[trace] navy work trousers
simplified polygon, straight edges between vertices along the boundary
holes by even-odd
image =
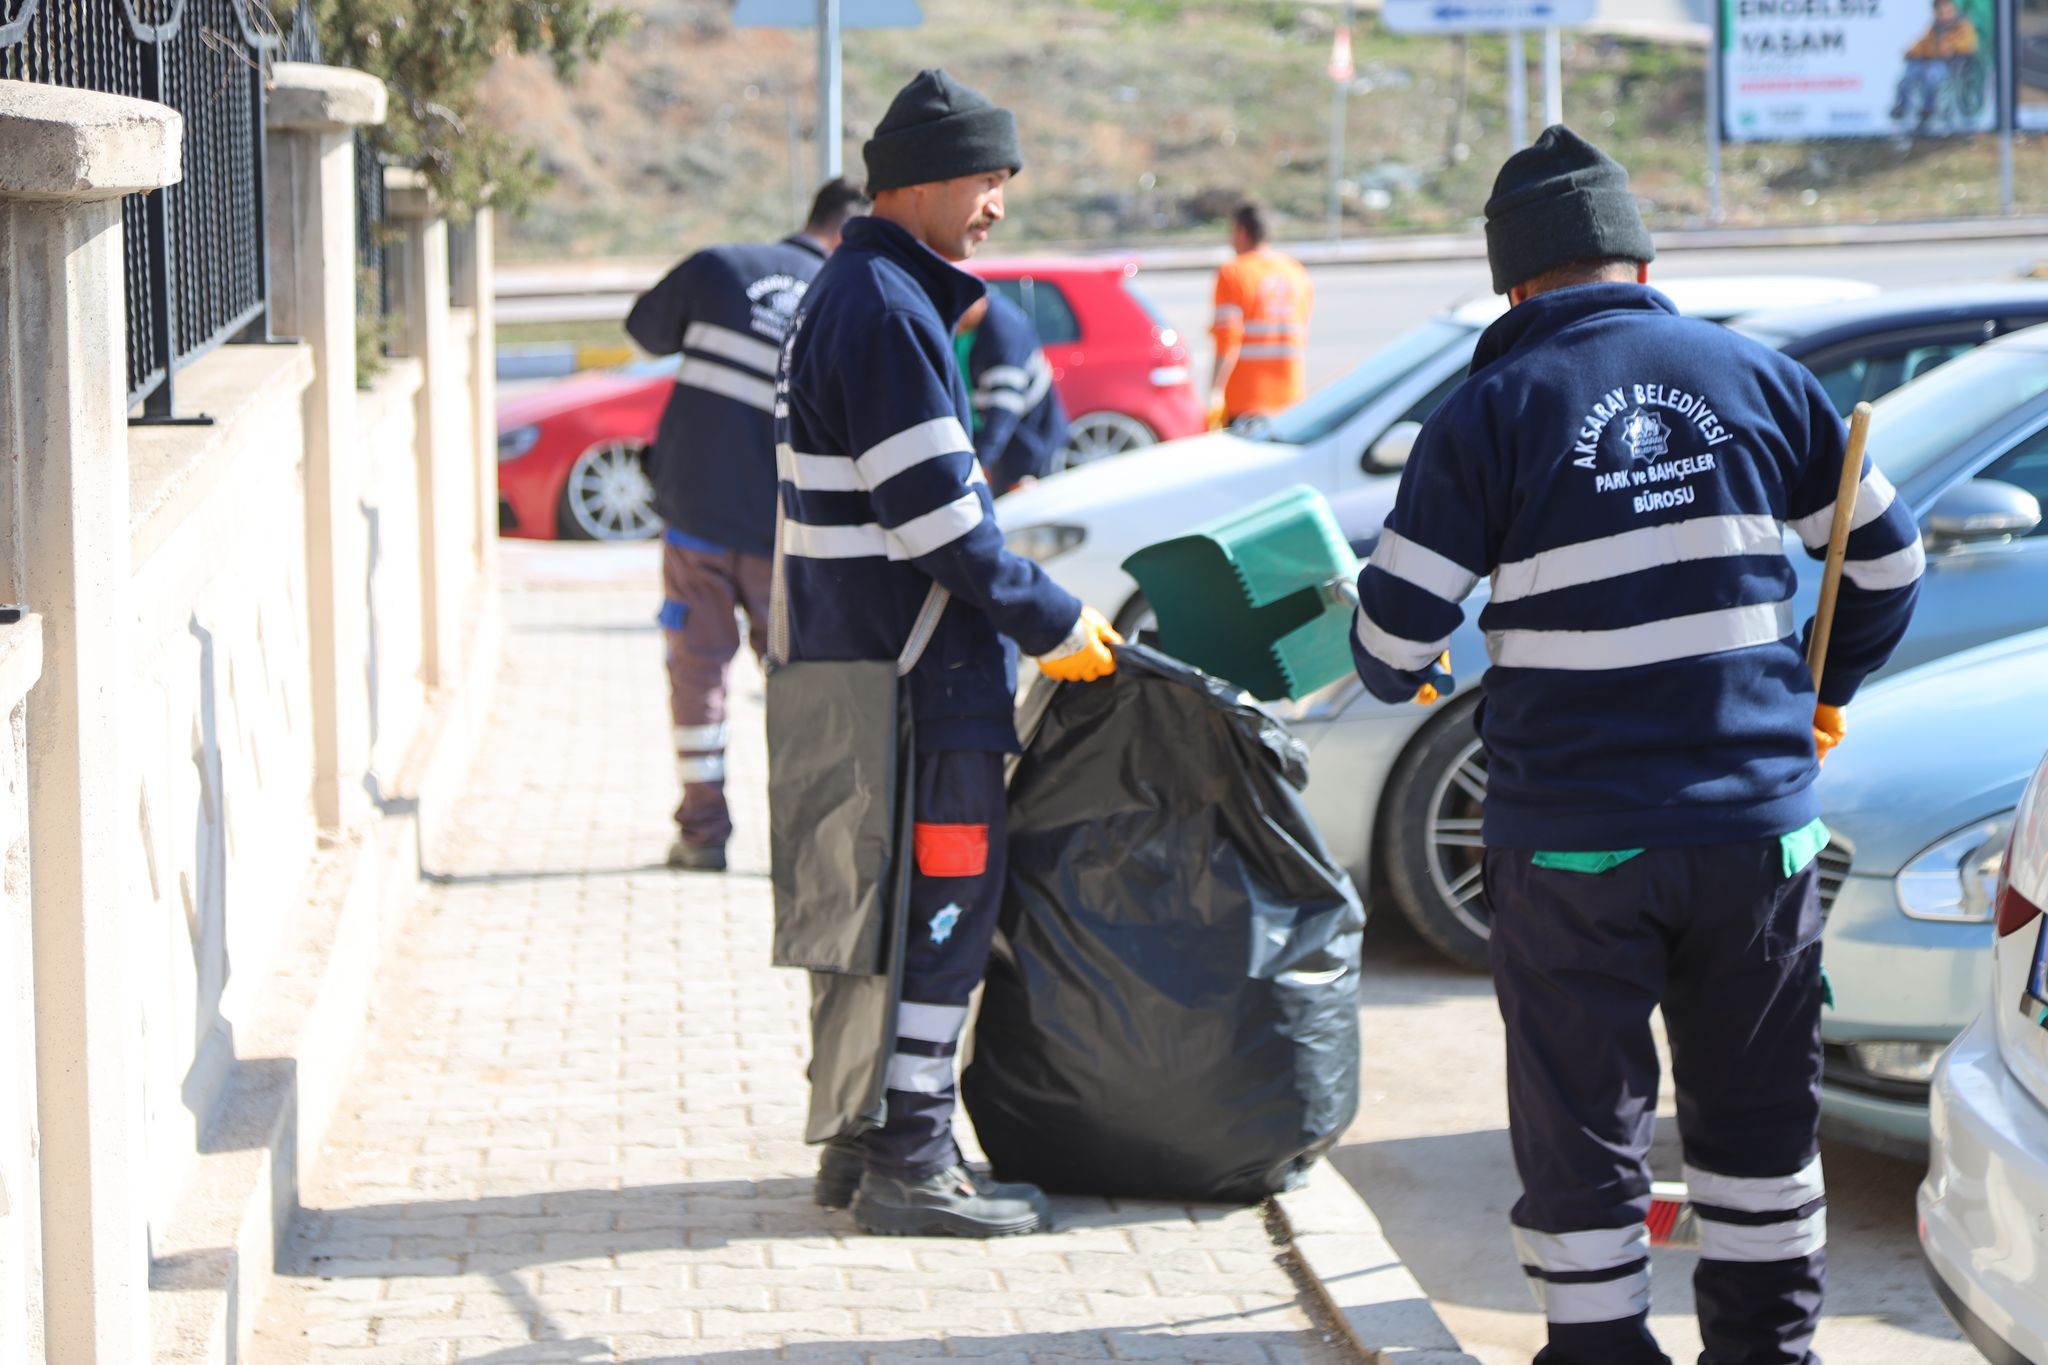
[[[904,973],[895,1050],[888,1067],[886,1122],[864,1138],[867,1166],[891,1177],[917,1177],[941,1170],[961,1160],[951,1127],[956,1103],[955,1060],[972,993],[983,977],[991,950],[1005,875],[1007,810],[1003,754],[971,751],[920,753],[915,760],[914,855]]]
[[[1491,963],[1505,1026],[1512,1145],[1524,1192],[1511,1214],[1517,1252],[1548,1321],[1548,1344],[1537,1365],[1670,1365],[1648,1330],[1650,1147],[1660,1078],[1650,1014],[1662,1005],[1671,1050],[1686,1181],[1700,1224],[1701,1254],[1693,1279],[1706,1365],[1818,1365],[1811,1349],[1824,1281],[1825,1208],[1818,1146],[1822,921],[1812,863],[1787,876],[1779,839],[1645,852],[1597,874],[1535,866],[1529,850],[1487,849],[1483,875],[1492,912]]]

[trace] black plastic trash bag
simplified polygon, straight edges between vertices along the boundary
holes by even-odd
[[[1364,911],[1347,875],[1335,865],[1303,806],[1307,753],[1283,726],[1232,686],[1143,647],[1120,647],[1113,681],[1058,689],[1010,784],[1009,884],[962,1093],[997,1177],[1079,1194],[1248,1202],[1291,1186],[1341,1134],[1357,1110],[1360,1053],[1357,996]]]

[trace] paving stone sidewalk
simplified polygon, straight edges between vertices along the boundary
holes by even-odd
[[[815,1154],[800,1142],[807,991],[801,974],[770,969],[759,673],[740,667],[731,784],[740,829],[726,877],[678,875],[661,868],[674,796],[651,553],[507,544],[508,657],[486,749],[385,980],[371,1037],[312,1180],[250,1356],[257,1365],[595,1361],[842,1362],[957,1356],[1010,1362],[1120,1359],[1334,1363],[1352,1358],[1312,1318],[1258,1211],[1061,1199],[1053,1234],[988,1243],[868,1238],[808,1201]]]

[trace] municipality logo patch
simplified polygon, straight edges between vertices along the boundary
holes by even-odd
[[[930,939],[933,944],[943,944],[948,941],[963,912],[958,903],[950,903],[933,915],[930,924]]]
[[[1623,436],[1628,445],[1632,459],[1646,462],[1664,458],[1668,454],[1670,428],[1657,413],[1639,407],[1630,414],[1623,424]]]

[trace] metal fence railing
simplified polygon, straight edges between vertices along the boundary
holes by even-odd
[[[176,185],[123,200],[128,399],[143,408],[143,420],[174,420],[173,381],[178,370],[224,341],[267,337],[268,269],[264,214],[264,63],[280,44],[250,0],[0,0],[0,77],[67,86],[155,100],[177,109],[184,118],[183,176]]]

